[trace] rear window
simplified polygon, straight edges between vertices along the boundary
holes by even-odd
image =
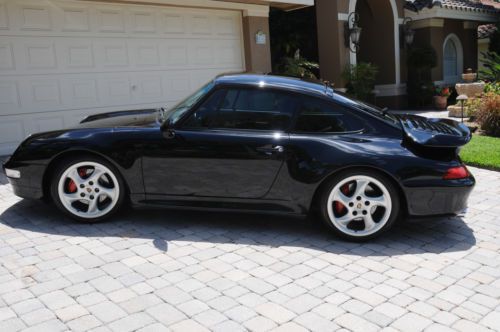
[[[307,97],[302,97],[297,120],[294,132],[315,133],[339,133],[359,131],[364,129],[364,122],[359,118],[351,113],[346,109],[338,105],[324,101],[320,99]]]

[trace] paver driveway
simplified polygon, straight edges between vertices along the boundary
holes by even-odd
[[[470,209],[465,218],[442,219],[431,222],[399,226],[381,239],[363,245],[343,242],[302,221],[285,217],[162,211],[142,211],[128,212],[111,222],[95,225],[79,225],[64,218],[51,207],[39,202],[22,201],[14,196],[4,177],[0,177],[0,331],[14,331],[28,328],[34,331],[71,330],[130,331],[134,330],[159,331],[167,329],[185,331],[217,330],[234,332],[239,330],[330,331],[341,329],[368,331],[381,329],[410,331],[455,329],[465,331],[500,330],[500,173],[471,168],[479,183],[470,200]]]

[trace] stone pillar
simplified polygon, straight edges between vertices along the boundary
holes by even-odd
[[[269,29],[269,18],[260,16],[249,16],[244,12],[243,21],[243,33],[245,56],[245,67],[247,72],[260,73],[269,73],[272,71]],[[256,39],[256,34],[261,30],[266,36],[265,44],[257,44]]]

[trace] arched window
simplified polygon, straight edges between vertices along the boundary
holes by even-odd
[[[463,68],[463,54],[462,47],[460,41],[456,35],[450,34],[445,40],[443,47],[443,78],[446,83],[457,83],[460,79]]]

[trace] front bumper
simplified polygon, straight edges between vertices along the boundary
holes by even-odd
[[[475,181],[473,177],[461,180],[445,182],[444,186],[428,187],[406,187],[405,190],[407,198],[408,208],[409,215],[417,217],[447,215],[457,215],[462,213],[467,207],[468,199],[475,185]]]
[[[22,198],[35,199],[39,199],[43,197],[42,181],[45,169],[45,165],[41,165],[20,163],[16,163],[9,159],[3,164],[3,171],[6,175],[9,182],[12,186],[14,194]],[[20,177],[11,177],[17,172],[19,172]],[[6,169],[13,171],[7,174]]]

